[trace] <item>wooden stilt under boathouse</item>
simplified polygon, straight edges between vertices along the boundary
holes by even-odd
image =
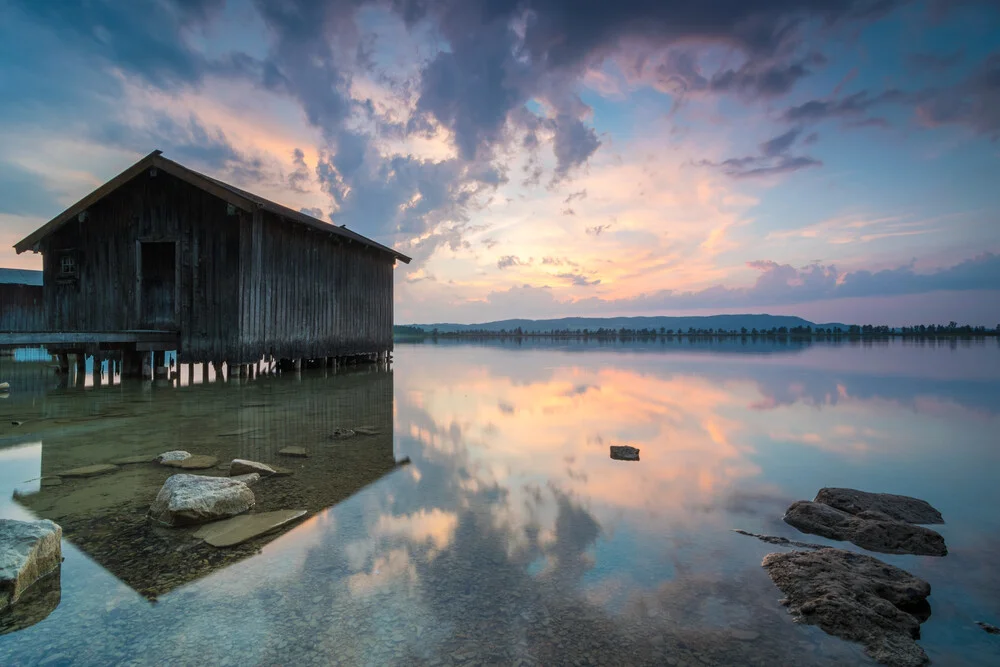
[[[28,336],[57,354],[73,353],[107,357],[101,350],[121,351],[124,374],[137,375],[150,361],[149,354],[175,349],[178,363],[225,363],[230,369],[272,358],[299,368],[310,360],[325,365],[344,358],[385,359],[393,347],[393,270],[396,260],[408,263],[410,258],[342,226],[327,223],[189,169],[155,151],[85,197],[15,245],[18,254],[29,251],[43,254],[44,331]]]

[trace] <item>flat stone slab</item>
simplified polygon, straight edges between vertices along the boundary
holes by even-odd
[[[232,517],[247,511],[255,505],[254,494],[246,483],[227,477],[218,477],[184,474],[176,474],[166,480],[150,508],[150,516],[161,523],[170,526],[188,525],[208,522]]]
[[[615,460],[632,461],[639,461],[639,449],[631,446],[623,445],[616,446],[612,445],[610,448],[610,457]]]
[[[63,482],[61,478],[56,476],[50,477],[45,477],[40,480],[40,487],[50,487],[62,485]]]
[[[303,447],[287,447],[282,449],[277,452],[279,455],[293,457],[308,457],[308,451]]]
[[[61,544],[62,530],[60,526],[48,520],[32,521],[23,521],[0,519],[0,611],[17,602],[27,590],[41,578],[60,568],[61,562]]]
[[[372,436],[380,434],[380,431],[377,429],[369,427],[357,427],[353,429],[356,434],[361,435],[368,436]]]
[[[262,476],[274,475],[275,471],[271,466],[259,462],[241,459],[233,459],[229,467],[230,476],[235,477],[241,475],[253,473],[257,473]]]
[[[873,493],[844,488],[823,488],[818,493],[814,500],[852,515],[858,515],[864,512],[877,512],[885,515],[894,520],[917,524],[943,524],[944,520],[940,512],[924,500],[907,496],[881,493]]]
[[[241,481],[249,486],[253,486],[255,484],[260,481],[261,477],[259,473],[249,473],[235,476],[231,476],[230,479]]]
[[[164,452],[154,458],[155,461],[162,463],[170,461],[178,461],[186,459],[192,456],[189,452],[181,450],[174,450],[172,451]]]
[[[862,548],[882,553],[939,556],[947,556],[947,548],[944,539],[939,533],[924,527],[892,520],[882,514],[865,512],[855,516],[821,503],[806,501],[797,501],[788,508],[784,517],[785,522],[804,532],[819,535],[829,539],[849,541]]]
[[[154,461],[154,457],[147,455],[136,456],[124,457],[110,460],[110,463],[116,465],[125,465],[145,463],[149,463]]]
[[[111,464],[94,464],[96,465],[85,466],[56,473],[57,477],[67,477],[71,478],[76,477],[90,477],[109,473],[118,470],[118,466]]]
[[[216,547],[226,547],[236,545],[278,529],[300,518],[306,514],[307,510],[283,510],[254,514],[248,514],[209,524],[199,529],[193,536],[203,539],[209,544]]]
[[[920,635],[920,623],[930,616],[926,599],[931,590],[930,584],[900,569],[869,556],[832,548],[817,550],[767,554],[762,564],[775,584],[787,597],[783,602],[797,622],[816,625],[829,634],[864,645],[866,653],[879,662],[896,667],[916,667],[928,663],[928,656],[915,641]]]
[[[214,467],[218,464],[218,460],[215,456],[201,455],[193,455],[185,459],[169,461],[162,461],[161,464],[170,467],[193,470],[202,469],[206,469]]]

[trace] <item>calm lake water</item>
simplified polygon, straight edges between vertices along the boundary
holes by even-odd
[[[921,496],[943,512],[948,557],[876,556],[930,581],[932,617],[923,625],[921,643],[935,665],[1000,664],[1000,639],[982,632],[974,621],[1000,622],[1000,347],[993,339],[982,342],[789,345],[673,342],[626,345],[562,343],[398,344],[391,370],[336,374],[319,370],[240,382],[185,385],[141,383],[93,387],[62,386],[47,363],[0,359],[0,380],[12,383],[10,397],[0,400],[0,518],[53,518],[65,530],[58,605],[41,622],[0,636],[0,665],[202,664],[206,665],[705,664],[808,665],[870,664],[860,647],[791,621],[760,561],[775,548],[731,529],[823,542],[785,525],[780,517],[792,500],[809,499],[824,485]],[[38,479],[69,468],[174,449],[229,459],[238,456],[286,466],[294,475],[261,481],[254,489],[261,509],[308,509],[311,516],[293,528],[235,550],[214,550],[183,531],[149,528],[141,516],[170,470],[150,463],[127,466],[107,475],[42,487]],[[641,462],[612,461],[609,444],[639,446]],[[291,444],[309,449],[308,459],[283,459],[276,451]],[[361,427],[371,434],[332,441],[332,429]]]

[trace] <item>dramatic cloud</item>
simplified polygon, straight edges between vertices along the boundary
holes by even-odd
[[[1000,51],[991,55],[971,76],[956,86],[928,92],[917,110],[918,116],[924,123],[934,126],[949,124],[957,124],[966,126],[978,133],[997,138],[1000,134]]]
[[[519,257],[512,255],[507,255],[500,258],[497,262],[497,269],[503,269],[515,266],[525,266],[531,264],[531,260],[523,261]]]
[[[735,178],[752,178],[792,172],[811,167],[823,165],[821,161],[805,156],[793,156],[787,154],[801,133],[801,129],[794,129],[760,144],[761,155],[728,159],[718,163],[703,160],[695,164],[718,168],[726,174]]]

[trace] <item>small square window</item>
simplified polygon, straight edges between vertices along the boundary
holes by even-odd
[[[77,266],[75,257],[69,255],[65,255],[60,258],[60,273],[64,276],[76,275],[77,271]]]

